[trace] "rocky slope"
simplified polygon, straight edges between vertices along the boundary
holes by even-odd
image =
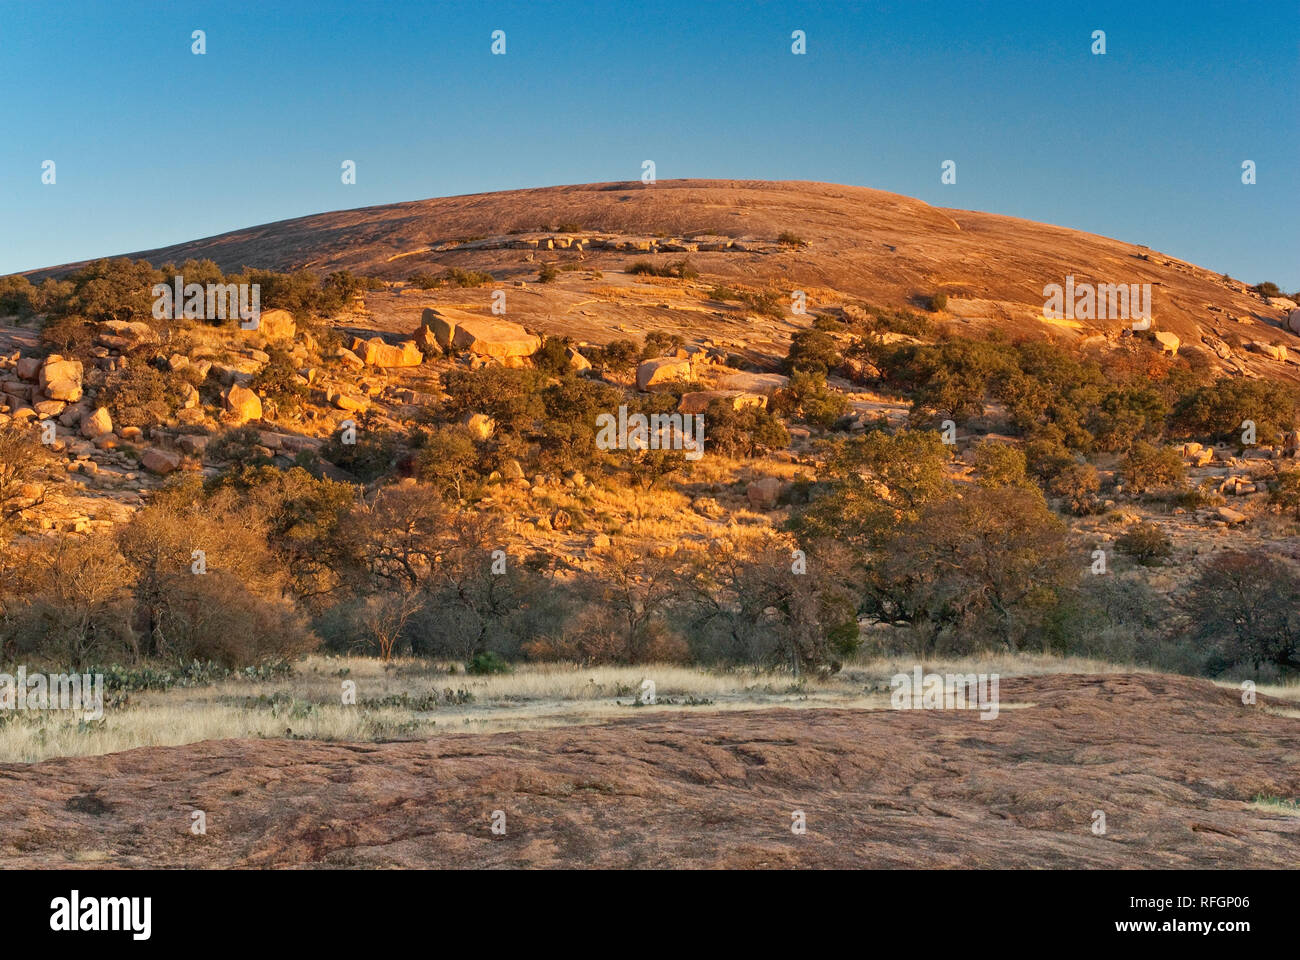
[[[813,302],[861,299],[884,306],[903,306],[946,292],[951,314],[973,327],[996,326],[1017,334],[1042,332],[1074,341],[1097,333],[1115,337],[1129,325],[1119,321],[1043,322],[1044,286],[1072,276],[1080,283],[1151,284],[1154,325],[1188,345],[1204,346],[1224,368],[1261,376],[1300,380],[1300,338],[1286,323],[1291,301],[1258,297],[1238,281],[1132,243],[995,214],[933,207],[911,198],[871,189],[807,182],[677,180],[673,181],[589,184],[432,199],[307,216],[135,254],[156,264],[208,257],[229,271],[243,266],[325,272],[342,268],[397,281],[418,270],[453,266],[486,270],[504,282],[535,277],[538,262],[581,260],[594,269],[619,270],[630,258],[646,254],[687,255],[706,276],[808,292]],[[555,314],[555,304],[523,301],[511,317],[526,323]],[[805,242],[803,247],[775,242],[787,231]],[[36,276],[62,272],[76,264],[31,272]]]

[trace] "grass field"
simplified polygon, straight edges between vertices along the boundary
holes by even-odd
[[[296,663],[291,675],[264,680],[230,679],[204,685],[130,693],[126,705],[106,707],[102,719],[89,721],[64,711],[0,713],[0,762],[31,762],[54,757],[95,755],[146,746],[177,745],[210,739],[290,737],[317,740],[373,741],[426,738],[440,733],[493,732],[596,723],[651,712],[752,710],[775,707],[889,709],[889,678],[916,665],[905,658],[861,660],[832,676],[795,678],[788,673],[746,669],[709,670],[671,665],[624,667],[584,667],[573,664],[523,664],[507,674],[469,676],[457,665],[405,659],[384,663],[374,658],[310,656]],[[1021,654],[926,662],[926,672],[998,674],[1005,677],[1058,673],[1096,674],[1133,672],[1136,668],[1083,659]],[[1300,686],[1260,686],[1260,693],[1300,702]],[[355,684],[355,704],[343,704],[344,682]],[[654,704],[641,703],[646,681],[653,682]]]

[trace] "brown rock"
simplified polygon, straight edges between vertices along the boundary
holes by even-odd
[[[582,372],[590,369],[592,365],[588,359],[579,351],[573,347],[567,347],[566,354],[571,369],[577,372]]]
[[[331,401],[336,408],[348,412],[355,412],[364,411],[368,405],[365,399],[341,393],[336,393],[332,392],[330,397]]]
[[[519,324],[499,319],[469,315],[457,322],[452,339],[452,349],[465,350],[477,356],[500,360],[533,356],[541,346],[541,338],[528,332]]]
[[[105,408],[99,407],[91,415],[81,417],[80,428],[81,435],[92,440],[104,434],[112,433],[113,426],[111,416]]]
[[[296,324],[291,313],[283,309],[273,309],[260,312],[257,328],[245,330],[241,327],[241,331],[247,335],[258,335],[267,341],[292,340],[296,335]]]
[[[141,465],[147,470],[154,474],[165,475],[179,468],[181,460],[180,455],[174,452],[155,448],[149,448],[141,455]]]
[[[447,309],[426,308],[422,314],[421,325],[432,330],[436,342],[443,351],[450,350],[452,346],[458,319],[467,319],[474,316],[463,311]]]
[[[783,487],[782,481],[775,477],[765,477],[751,482],[746,489],[746,495],[752,508],[756,510],[768,511],[775,508]]]
[[[757,394],[748,393],[738,390],[711,390],[688,392],[683,394],[678,408],[680,413],[703,413],[714,400],[730,400],[732,409],[739,410],[748,407],[766,408],[767,397]]]
[[[789,385],[789,377],[778,374],[750,373],[738,373],[721,378],[720,386],[727,389],[733,389],[770,396],[778,390]]]
[[[259,397],[251,390],[239,384],[234,384],[229,389],[225,398],[225,405],[234,420],[240,424],[253,420],[260,420],[263,414],[262,405]]]
[[[692,367],[689,359],[664,357],[642,361],[638,367],[636,376],[638,389],[644,391],[654,386],[665,384],[673,381],[690,378]]]
[[[1280,344],[1276,345],[1267,343],[1262,341],[1253,341],[1250,346],[1255,351],[1269,358],[1279,362],[1285,362],[1288,355],[1288,351],[1286,346]]]
[[[50,355],[42,365],[38,375],[40,387],[49,399],[74,402],[80,399],[82,392],[83,365],[80,361],[65,360],[56,355]]]
[[[419,366],[423,361],[423,356],[414,342],[410,340],[404,341],[398,346],[389,345],[380,337],[374,337],[363,344],[362,361],[367,365],[388,368]]]
[[[94,818],[95,844],[123,868],[512,868],[625,869],[634,850],[637,865],[653,869],[880,868],[1147,869],[1295,868],[1295,819],[1250,806],[1263,785],[1294,797],[1300,741],[1286,701],[1260,694],[1261,708],[1242,709],[1240,691],[1176,675],[1118,673],[1087,676],[1064,674],[1000,680],[1000,716],[988,722],[975,710],[910,710],[876,709],[640,710],[602,724],[486,734],[436,734],[416,742],[345,743],[281,739],[216,740],[6,767],[0,802],[0,843],[11,869],[33,869],[66,862],[86,842],[88,814],[73,798],[94,795],[112,815]],[[204,797],[216,784],[223,790],[221,843],[183,843],[153,826],[175,816],[177,797]],[[526,810],[525,824],[546,824],[543,835],[512,829],[508,843],[465,829],[430,844],[428,832],[482,808],[484,796],[504,810]],[[1124,843],[1091,836],[1090,811],[1122,810]],[[808,834],[790,838],[790,811],[808,809]],[[807,808],[809,797],[834,797],[833,816]],[[618,824],[620,843],[609,843],[609,824]]]
[[[336,352],[336,356],[343,365],[354,370],[359,370],[365,367],[364,361],[351,350],[346,348],[339,348]]]
[[[432,327],[422,324],[412,336],[412,340],[419,351],[426,357],[435,357],[440,355],[442,351]]]
[[[1216,512],[1218,518],[1230,524],[1237,524],[1244,523],[1247,519],[1246,515],[1240,512],[1227,507],[1217,507]]]

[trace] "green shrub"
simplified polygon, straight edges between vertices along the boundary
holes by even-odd
[[[491,274],[479,271],[466,270],[455,267],[448,267],[441,275],[436,275],[426,270],[418,271],[408,278],[408,282],[421,289],[435,289],[445,286],[460,288],[476,288],[495,281]]]
[[[1169,536],[1155,523],[1143,522],[1134,525],[1116,541],[1116,549],[1142,565],[1151,566],[1158,565],[1172,555],[1172,546]]]
[[[805,372],[796,371],[791,374],[789,385],[776,392],[771,401],[772,411],[780,415],[796,417],[808,423],[828,429],[848,411],[849,403],[843,395],[827,387],[825,374],[813,371]]]
[[[183,401],[185,380],[174,376],[166,376],[147,364],[132,361],[123,369],[109,376],[105,385],[105,404],[115,425],[145,426],[165,421],[173,416]]]
[[[506,674],[512,672],[511,665],[497,654],[491,651],[481,651],[473,656],[466,665],[466,673],[470,675],[481,675]]]
[[[865,314],[865,318],[854,321],[856,331],[865,335],[893,332],[919,338],[929,335],[932,331],[932,321],[926,316],[904,309],[887,309],[866,305],[857,305],[855,312],[860,311]]]
[[[1008,486],[1023,487],[1033,487],[1033,481],[1027,476],[1027,463],[1025,453],[1020,448],[1007,443],[990,440],[984,440],[975,445],[973,458],[979,484],[988,487]]]
[[[756,457],[789,446],[790,435],[778,417],[762,407],[747,406],[737,410],[730,399],[716,399],[710,403],[704,414],[709,449],[733,457]]]
[[[837,341],[830,335],[818,329],[806,329],[798,332],[793,336],[786,360],[787,371],[804,373],[819,373],[824,377],[833,370],[839,367],[843,360]]]
[[[415,453],[414,466],[417,477],[432,486],[444,497],[462,497],[468,484],[478,478],[479,452],[473,438],[466,428],[458,424],[442,425],[424,440],[424,445]]]
[[[343,443],[344,431],[337,431],[322,447],[320,453],[322,458],[351,473],[364,483],[369,483],[391,472],[396,463],[397,437],[389,430],[364,424],[356,427],[355,443]]]
[[[660,331],[653,331],[645,335],[640,355],[640,359],[649,359],[668,356],[674,356],[685,344],[684,338],[678,334],[670,334]]]
[[[633,341],[625,339],[621,339],[610,342],[596,352],[592,359],[593,364],[606,371],[616,373],[628,371],[637,363],[641,351]]]
[[[696,279],[699,275],[698,270],[693,266],[687,257],[677,261],[673,261],[661,266],[647,260],[637,260],[624,271],[629,274],[682,279]]]
[[[309,389],[299,374],[289,353],[282,348],[271,348],[269,352],[271,360],[254,376],[250,388],[275,405],[280,416],[296,414],[309,393]]]
[[[1196,387],[1177,398],[1170,420],[1175,436],[1241,443],[1244,420],[1255,422],[1257,442],[1261,444],[1278,443],[1281,433],[1294,428],[1300,416],[1300,392],[1295,387],[1274,381],[1237,378],[1223,378],[1211,384]]]
[[[1144,442],[1138,442],[1121,463],[1122,473],[1129,487],[1139,489],[1158,487],[1170,487],[1179,485],[1185,480],[1186,468],[1178,451],[1167,447],[1157,447]]]
[[[258,429],[251,425],[245,425],[227,430],[210,442],[205,452],[213,460],[230,462],[240,469],[251,466],[270,464],[271,460],[266,454]]]
[[[420,270],[408,277],[408,283],[420,289],[436,289],[442,285],[442,279],[430,271],[424,270]]]
[[[25,276],[17,275],[0,276],[0,315],[13,314],[21,316],[27,316],[35,312],[36,289]]]

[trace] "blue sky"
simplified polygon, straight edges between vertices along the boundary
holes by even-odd
[[[387,202],[542,185],[637,179],[644,159],[654,159],[659,179],[684,177],[816,180],[876,187],[942,205],[1026,217],[1141,243],[1247,280],[1300,289],[1300,185],[1300,2],[1163,3],[947,2],[778,3],[537,0],[521,2],[334,3],[36,2],[0,0],[0,273],[169,244],[278,219]],[[494,29],[506,30],[506,56],[488,52]],[[807,55],[790,54],[794,29],[807,31]],[[1091,32],[1106,30],[1107,54],[1091,55]],[[189,52],[194,29],[206,30],[207,55]],[[957,161],[957,184],[941,185],[940,164]],[[339,182],[344,159],[357,161],[357,184]],[[1258,183],[1241,184],[1241,162],[1256,162]],[[57,184],[40,183],[44,160],[56,161]]]

